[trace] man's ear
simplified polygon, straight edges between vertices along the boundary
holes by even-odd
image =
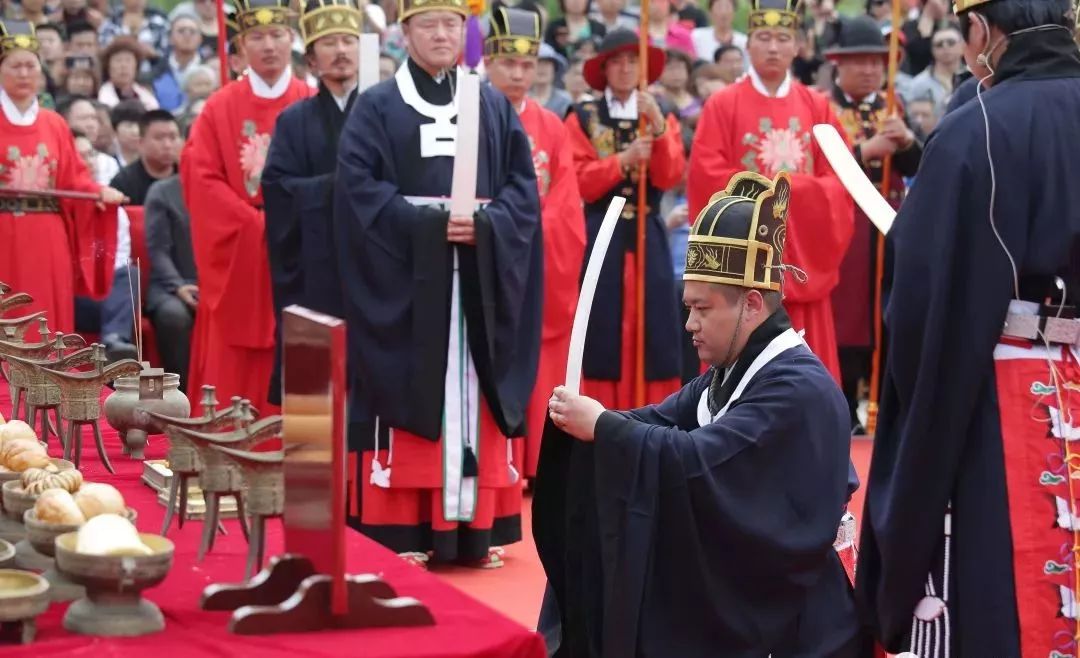
[[[749,293],[746,295],[747,303],[747,309],[753,313],[767,313],[767,309],[764,297],[761,291],[757,289],[750,289]]]

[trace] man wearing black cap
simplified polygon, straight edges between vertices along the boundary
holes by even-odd
[[[886,97],[882,92],[885,81],[889,49],[875,20],[867,15],[843,20],[839,25],[838,42],[823,53],[836,66],[836,82],[832,95],[833,108],[852,145],[856,158],[875,184],[881,186],[884,158],[892,156],[892,174],[890,184],[890,203],[898,207],[904,192],[904,177],[915,175],[921,158],[922,146],[904,120],[904,108],[898,108],[898,116],[886,116]],[[840,267],[839,282],[831,294],[843,387],[851,408],[853,428],[859,425],[856,415],[861,384],[870,378],[870,359],[873,348],[873,288],[878,234],[862,211],[856,207],[854,234]]]
[[[263,167],[277,116],[291,103],[311,95],[311,88],[291,74],[289,53],[293,36],[285,0],[237,0],[238,39],[250,65],[248,76],[234,84],[226,84],[211,96],[195,122],[181,160],[181,185],[191,217],[192,241],[199,279],[198,311],[195,321],[188,391],[198,392],[203,384],[215,385],[224,397],[240,396],[265,405],[274,361],[274,318],[269,268],[265,245],[263,199],[260,188]]]
[[[558,387],[550,401],[550,417],[559,430],[546,433],[542,459],[544,477],[563,484],[564,491],[546,500],[553,489],[538,490],[534,525],[537,547],[562,614],[562,640],[558,658],[668,656],[681,658],[766,657],[851,658],[868,655],[858,629],[850,581],[833,545],[847,496],[850,436],[846,403],[831,375],[794,329],[782,303],[787,214],[793,193],[786,173],[773,180],[746,171],[731,178],[726,189],[714,195],[696,219],[687,249],[683,300],[691,311],[686,327],[708,371],[659,404],[624,412],[611,411],[595,400]],[[563,505],[549,504],[564,495]]]
[[[475,158],[458,157],[458,116],[465,76],[458,68],[469,8],[465,0],[400,0],[399,12],[410,55],[392,79],[381,82],[359,95],[342,131],[335,188],[334,237],[344,290],[350,365],[361,385],[351,393],[350,423],[366,425],[350,434],[360,439],[361,531],[415,562],[452,561],[486,569],[502,566],[498,547],[521,540],[520,514],[498,505],[500,495],[519,492],[521,474],[512,463],[513,439],[525,434],[525,411],[534,383],[541,336],[543,249],[537,181],[528,137],[508,99],[490,86],[480,86],[478,140]],[[449,200],[457,163],[475,167],[475,210],[459,206],[451,217]]]
[[[319,77],[318,95],[293,104],[279,116],[262,177],[262,190],[266,206],[266,236],[278,327],[274,377],[270,385],[270,402],[280,403],[281,313],[286,306],[296,304],[337,317],[343,314],[341,287],[333,248],[331,219],[337,149],[340,133],[357,94],[359,37],[362,25],[362,15],[353,0],[309,0],[300,15],[300,29],[312,71]]]
[[[657,402],[678,389],[680,382],[679,308],[671,302],[675,289],[665,226],[659,215],[661,195],[681,181],[686,163],[679,124],[673,113],[664,113],[651,93],[638,91],[639,67],[646,66],[649,85],[656,81],[663,71],[665,55],[659,48],[649,46],[647,62],[639,62],[639,39],[633,32],[619,28],[604,37],[597,55],[585,63],[584,78],[601,97],[575,105],[566,121],[585,210],[589,250],[595,240],[610,200],[617,194],[627,200],[601,272],[585,347],[583,367],[583,390],[611,408],[624,409],[635,407],[634,382],[638,359],[644,358],[646,402]],[[644,297],[645,327],[644,354],[636,354],[637,300],[637,207],[642,200],[646,205]],[[638,200],[640,163],[648,163],[646,199]],[[639,134],[639,113],[644,114],[648,122],[644,134]]]
[[[986,87],[972,100],[946,116],[927,144],[918,179],[889,232],[894,252],[893,280],[885,317],[889,355],[865,508],[857,587],[861,606],[886,650],[908,656],[1076,656],[1080,625],[1077,602],[1080,549],[1076,483],[1080,478],[1080,320],[1075,319],[1080,283],[1080,169],[1073,146],[1080,127],[1080,52],[1071,37],[1073,3],[1069,0],[967,0],[955,2],[965,39],[967,64]]]

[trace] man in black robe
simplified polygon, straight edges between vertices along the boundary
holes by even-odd
[[[848,495],[850,435],[846,400],[831,375],[794,330],[781,302],[782,260],[791,183],[784,172],[773,182],[755,173],[741,173],[711,199],[694,224],[686,258],[684,301],[691,311],[686,325],[701,359],[712,368],[661,403],[627,412],[606,411],[597,401],[557,387],[549,406],[554,429],[544,435],[534,502],[534,531],[537,547],[562,614],[562,642],[556,656],[563,658],[666,656],[685,658],[843,657],[867,655],[855,615],[851,583],[833,546]]]
[[[525,433],[524,411],[535,380],[541,328],[542,240],[538,191],[528,138],[507,98],[488,86],[480,87],[477,155],[457,154],[457,114],[465,72],[455,67],[463,46],[466,0],[402,1],[399,12],[410,56],[393,77],[363,92],[345,123],[339,147],[334,219],[334,239],[345,292],[345,313],[354,382],[349,422],[367,424],[355,449],[360,449],[361,531],[421,564],[433,552],[435,559],[491,568],[502,565],[495,547],[520,540],[520,513],[498,514],[520,496],[520,476],[511,463],[511,439]],[[476,211],[452,217],[447,209],[456,158],[476,169]]]
[[[956,3],[975,79],[986,80],[980,95],[947,115],[928,142],[917,180],[889,235],[895,254],[892,285],[885,316],[889,355],[862,528],[857,587],[860,607],[886,650],[919,656],[1077,656],[1076,578],[1078,571],[1075,448],[1065,438],[1078,439],[1080,326],[1073,307],[1080,291],[1080,172],[1075,145],[1080,126],[1080,53],[1071,37],[1070,0],[969,0]]]
[[[261,180],[266,212],[266,235],[277,326],[275,365],[270,385],[269,399],[272,404],[281,404],[281,313],[286,306],[296,304],[337,317],[343,316],[342,294],[332,236],[333,195],[339,136],[357,94],[358,78],[358,48],[362,16],[352,0],[308,0],[299,20],[310,68],[319,78],[318,94],[291,105],[278,118]]]

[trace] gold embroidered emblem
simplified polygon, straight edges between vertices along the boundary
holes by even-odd
[[[274,15],[272,10],[264,8],[259,10],[255,14],[255,20],[260,25],[268,25],[272,23],[274,18]]]
[[[32,42],[29,36],[21,34],[14,37],[14,43],[17,48],[25,49],[30,47]]]
[[[770,27],[774,27],[780,24],[781,20],[781,14],[777,11],[773,10],[771,11],[767,11],[764,15],[764,23]]]

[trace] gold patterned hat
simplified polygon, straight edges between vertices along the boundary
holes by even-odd
[[[37,53],[39,45],[35,30],[32,24],[26,21],[0,19],[0,58],[15,50],[26,50]]]
[[[286,27],[291,27],[289,19],[289,0],[233,0],[237,10],[235,19],[241,35],[249,30],[254,28],[275,26]]]
[[[489,34],[484,43],[484,54],[491,57],[508,56],[538,57],[541,41],[539,13],[526,10],[500,7],[491,14]]]
[[[954,0],[954,13],[960,13],[974,8],[979,5],[986,4],[994,0]]]
[[[336,34],[359,36],[362,30],[362,15],[354,0],[307,0],[301,11],[300,20],[300,31],[305,47],[309,46],[321,37]]]
[[[458,13],[464,17],[468,16],[470,12],[470,5],[468,0],[398,0],[398,6],[399,12],[398,21],[404,23],[407,19],[416,14],[427,11],[449,11]]]
[[[782,279],[782,258],[786,236],[786,224],[791,192],[790,179],[787,173],[781,172],[774,181],[753,172],[743,172],[733,176],[725,189],[714,195],[696,218],[688,243],[684,280],[705,282],[780,291]]]
[[[757,29],[786,29],[794,31],[798,28],[800,21],[798,10],[801,0],[751,0],[751,6],[749,16],[749,31],[751,32]]]

